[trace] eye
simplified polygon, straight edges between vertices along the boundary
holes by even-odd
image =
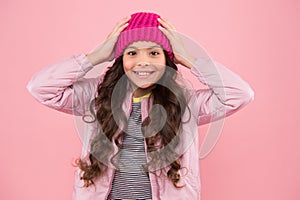
[[[150,54],[154,56],[156,56],[160,54],[159,52],[155,51],[151,51],[151,53]]]
[[[133,56],[137,54],[136,53],[135,51],[130,51],[126,53],[128,54],[127,55]]]

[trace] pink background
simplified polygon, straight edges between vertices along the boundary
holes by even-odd
[[[29,0],[10,0],[0,2],[1,36],[0,40],[1,66],[1,127],[0,154],[1,158],[0,173],[0,199],[21,200],[41,199],[46,200],[60,200],[71,199],[74,168],[70,165],[73,159],[80,155],[81,144],[74,125],[74,120],[72,116],[55,111],[43,106],[33,99],[26,89],[26,85],[32,75],[42,68],[66,56],[89,51],[104,40],[116,22],[124,16],[136,11],[156,11],[173,23],[179,31],[198,41],[214,59],[219,61],[245,79],[255,91],[255,100],[242,110],[226,119],[221,137],[213,151],[205,158],[200,161],[201,166],[202,200],[250,200],[257,199],[280,200],[284,199],[293,200],[300,200],[300,167],[299,104],[299,66],[300,5],[298,0],[256,0],[248,1],[226,0],[195,1],[189,0],[180,1],[168,0],[160,1],[156,0],[146,1],[128,0],[116,1],[90,0],[86,1],[56,0],[47,1]],[[200,127],[200,131],[205,132],[206,127]]]

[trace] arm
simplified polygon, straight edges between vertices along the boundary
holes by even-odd
[[[123,30],[127,27],[130,16],[127,16],[118,22],[103,44],[99,46],[86,55],[82,54],[78,56],[74,56],[66,58],[42,70],[33,76],[27,85],[27,89],[32,95],[36,99],[43,104],[56,110],[71,114],[82,115],[89,109],[90,102],[95,96],[96,89],[98,83],[101,82],[104,77],[105,72],[100,76],[96,78],[88,79],[83,78],[86,73],[95,65],[108,61],[112,61],[114,57],[114,47],[120,33]]]
[[[232,114],[240,109],[254,99],[254,93],[250,86],[236,74],[216,61],[213,61],[208,58],[195,58],[186,50],[179,34],[175,31],[175,27],[169,22],[162,18],[157,19],[163,27],[158,28],[167,36],[171,43],[174,54],[175,62],[189,68],[194,75],[197,76],[198,80],[209,87],[209,89],[196,90],[196,94],[199,110],[197,114],[198,121],[198,125],[200,125],[223,118]]]
[[[96,90],[97,83],[102,79],[103,75],[96,78],[86,79],[82,77],[94,66],[92,64],[85,54],[80,54],[82,55],[68,57],[45,68],[40,71],[33,76],[27,85],[27,89],[36,100],[45,105],[56,110],[70,114],[82,115],[85,111],[87,105],[93,96]]]
[[[208,86],[210,89],[205,89],[197,90],[196,93],[197,101],[199,106],[198,119],[198,125],[202,125],[223,118],[232,114],[236,112],[246,105],[250,102],[254,100],[254,92],[247,82],[244,81],[241,77],[230,70],[221,64],[215,61],[208,59],[197,59],[191,68],[191,72],[197,77],[200,82]]]

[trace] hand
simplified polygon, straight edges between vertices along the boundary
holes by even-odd
[[[96,65],[100,63],[108,61],[112,61],[114,58],[114,48],[115,44],[117,41],[118,37],[123,30],[128,26],[128,22],[131,17],[132,16],[127,16],[118,22],[110,33],[107,37],[104,43],[100,46],[96,48],[90,53],[87,56],[93,65]]]
[[[166,20],[162,18],[158,18],[159,23],[163,26],[159,26],[159,28],[166,36],[169,40],[171,44],[174,55],[174,59],[175,63],[180,64],[188,68],[191,68],[196,59],[187,52],[179,35],[179,33],[177,33],[175,28],[171,23]]]

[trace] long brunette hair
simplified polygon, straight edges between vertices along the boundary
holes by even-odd
[[[154,99],[152,104],[161,105],[167,114],[165,123],[160,130],[155,130],[155,127],[161,127],[161,117],[163,113],[162,109],[152,109],[148,117],[142,123],[142,129],[144,136],[150,136],[145,138],[147,146],[147,152],[152,155],[151,161],[144,166],[145,169],[149,168],[154,165],[161,166],[165,163],[168,163],[167,170],[167,177],[172,181],[174,186],[178,188],[183,187],[178,185],[180,178],[179,170],[181,169],[180,156],[175,150],[179,143],[179,141],[176,136],[180,133],[180,129],[183,115],[186,110],[190,113],[185,95],[182,87],[176,81],[178,68],[169,57],[167,52],[164,51],[166,59],[166,69],[162,77],[152,90],[150,98]],[[76,161],[77,166],[82,170],[81,180],[84,180],[84,186],[87,187],[94,184],[95,179],[103,174],[107,168],[105,161],[114,163],[114,159],[120,150],[116,153],[110,144],[113,143],[120,149],[122,145],[119,139],[124,137],[125,132],[120,129],[119,125],[127,121],[125,114],[122,108],[122,102],[124,101],[127,89],[127,80],[123,67],[123,55],[116,59],[114,63],[107,71],[102,82],[97,87],[97,96],[91,103],[90,111],[96,115],[95,120],[99,123],[101,129],[91,141],[88,160],[84,160],[79,158]],[[119,87],[113,101],[112,100],[113,93],[116,85]],[[117,110],[117,116],[112,115]],[[167,70],[168,67],[173,69]],[[95,109],[97,114],[93,110]]]

